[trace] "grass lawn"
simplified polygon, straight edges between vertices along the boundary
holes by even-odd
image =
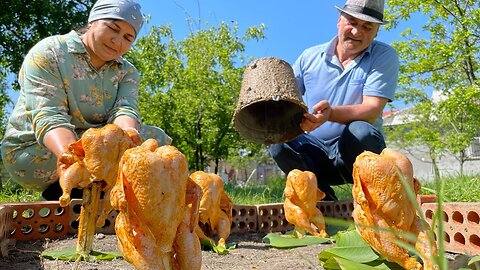
[[[464,176],[462,177],[452,177],[444,178],[438,183],[433,182],[429,183],[422,183],[422,187],[421,194],[442,194],[444,202],[480,202],[480,176]],[[285,183],[285,179],[277,176],[267,180],[267,185],[261,184],[250,184],[246,186],[236,186],[230,182],[225,185],[225,190],[235,204],[252,205],[257,204],[276,203],[284,201],[283,192]],[[40,192],[28,191],[13,183],[6,181],[0,191],[0,202],[26,202],[39,201],[43,200]],[[339,200],[352,199],[351,191],[352,187],[351,183],[333,187]]]

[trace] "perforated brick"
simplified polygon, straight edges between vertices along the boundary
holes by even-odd
[[[13,218],[13,225],[14,229],[12,233],[11,237],[18,240],[30,240],[50,238],[60,238],[66,236],[68,233],[68,210],[62,207],[56,202],[43,201],[45,202],[25,203],[7,203],[2,205],[10,206],[14,209]]]
[[[258,232],[264,233],[275,232],[285,232],[291,230],[295,227],[286,220],[284,212],[283,203],[277,203],[275,204],[267,204],[257,205],[258,221]]]
[[[480,203],[443,203],[443,207],[445,239],[444,243],[446,251],[475,255],[480,255],[480,218],[479,214],[480,210]],[[428,223],[432,226],[437,208],[437,203],[424,203],[421,207],[426,219]],[[433,231],[437,232],[438,225]],[[436,235],[436,239],[438,239],[438,235]]]
[[[79,222],[79,218],[81,210],[82,200],[80,199],[73,199],[69,206],[69,217],[68,228],[70,234],[76,234],[78,231]],[[100,228],[96,228],[96,233],[111,234],[115,234],[115,221],[118,211],[112,210],[107,217],[105,221],[105,225]]]
[[[232,220],[231,233],[245,233],[256,232],[258,224],[257,215],[257,207],[253,205],[234,205],[232,212]]]

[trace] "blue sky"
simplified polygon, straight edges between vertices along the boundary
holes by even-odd
[[[266,27],[266,39],[258,42],[251,42],[246,45],[246,54],[255,57],[264,57],[273,56],[283,59],[292,64],[301,52],[308,47],[330,40],[337,32],[336,23],[339,16],[335,6],[343,7],[345,0],[303,0],[297,1],[275,0],[244,0],[240,1],[220,0],[162,0],[161,3],[151,0],[137,0],[142,6],[142,12],[151,16],[149,24],[143,27],[140,34],[144,35],[148,33],[148,29],[153,25],[160,25],[171,24],[175,38],[180,40],[186,37],[191,29],[186,19],[190,17],[196,20],[200,18],[203,23],[207,22],[211,25],[217,25],[221,22],[237,22],[239,29],[239,35],[243,35],[245,29],[251,26],[257,26],[263,23]],[[376,39],[389,43],[400,38],[400,31],[387,31],[382,29]],[[198,29],[199,25],[194,25],[194,30]],[[199,26],[205,28],[205,24]]]
[[[256,58],[273,56],[280,58],[292,64],[304,49],[328,41],[338,33],[336,25],[339,14],[335,6],[343,7],[346,0],[301,0],[297,1],[285,0],[243,0],[239,1],[223,0],[163,0],[159,3],[152,0],[137,0],[142,6],[143,13],[150,15],[151,19],[141,30],[140,35],[146,35],[152,25],[171,25],[176,40],[183,40],[192,30],[196,30],[200,27],[206,28],[205,23],[212,25],[218,25],[222,22],[236,22],[239,28],[238,35],[243,35],[247,27],[258,26],[263,23],[266,27],[264,40],[247,42],[245,54]],[[414,29],[418,34],[423,23],[418,16],[409,21],[400,23],[397,29],[387,31],[382,27],[376,39],[388,43],[402,39],[400,33],[408,27]],[[393,101],[393,105],[400,108],[406,106],[400,101]],[[197,23],[192,25],[188,23],[188,18],[194,19]],[[199,18],[201,22],[199,26],[198,22]]]
[[[225,0],[136,0],[141,4],[143,13],[150,16],[150,21],[140,30],[140,35],[148,34],[150,26],[171,24],[175,40],[183,40],[190,32],[192,26],[194,31],[201,27],[205,28],[205,23],[216,26],[222,22],[236,22],[239,28],[239,35],[243,35],[247,27],[258,26],[263,23],[266,27],[265,34],[266,38],[258,42],[254,41],[247,43],[245,54],[256,58],[273,56],[280,58],[292,64],[305,48],[328,41],[336,35],[337,31],[336,25],[338,17],[338,13],[335,6],[343,7],[345,0],[301,0],[297,1],[287,0],[243,0],[237,1]],[[388,43],[400,39],[400,32],[406,27],[412,27],[419,24],[412,21],[401,24],[398,30],[391,31],[381,30],[376,39]],[[16,102],[19,93],[10,91],[12,101]],[[188,24],[188,18],[193,18],[197,23],[200,18],[201,24]]]

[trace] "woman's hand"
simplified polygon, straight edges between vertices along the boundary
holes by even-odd
[[[300,124],[300,126],[302,130],[307,132],[315,130],[317,128],[327,121],[328,121],[331,113],[332,109],[328,101],[327,100],[323,100],[313,106],[313,114],[305,113],[302,121]]]

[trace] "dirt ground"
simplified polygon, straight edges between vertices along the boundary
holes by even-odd
[[[219,255],[210,251],[202,251],[202,270],[209,269],[215,269],[244,270],[248,269],[263,270],[291,269],[296,270],[323,269],[316,258],[319,252],[333,246],[333,244],[324,244],[288,249],[280,249],[272,248],[262,242],[263,234],[233,234],[228,238],[228,243],[237,243],[237,247],[228,254],[224,255]],[[56,251],[75,246],[77,238],[70,238],[58,240],[44,240],[25,242],[18,242],[9,249],[9,257],[0,258],[0,270],[74,270],[74,262],[55,261],[43,258],[38,255],[43,251]],[[112,261],[80,262],[79,269],[84,270],[135,270],[135,267],[122,259],[117,259]],[[118,252],[116,235],[97,234],[94,243],[94,251],[110,252],[114,251]],[[462,268],[469,269],[478,269],[473,266],[467,267],[469,256],[458,254],[447,253],[448,265],[448,270],[454,270]]]
[[[231,270],[250,269],[322,269],[319,264],[316,258],[317,254],[324,249],[331,247],[333,244],[325,244],[289,249],[280,249],[272,248],[262,242],[263,234],[249,234],[235,235],[229,236],[228,243],[237,243],[237,247],[228,254],[224,255],[219,255],[210,251],[202,251],[202,269],[227,269]],[[40,258],[39,253],[45,250],[59,250],[76,245],[76,238],[69,238],[69,239],[45,241],[23,242],[17,242],[14,248],[10,249],[9,256],[5,258],[0,258],[0,269],[5,270],[28,270],[33,269],[56,270],[71,270],[74,266],[73,262],[56,261]],[[134,266],[121,259],[111,261],[81,262],[79,269],[86,270],[135,270]],[[117,240],[115,235],[98,235],[94,242],[94,250],[106,252],[111,251],[118,251],[117,244]]]

